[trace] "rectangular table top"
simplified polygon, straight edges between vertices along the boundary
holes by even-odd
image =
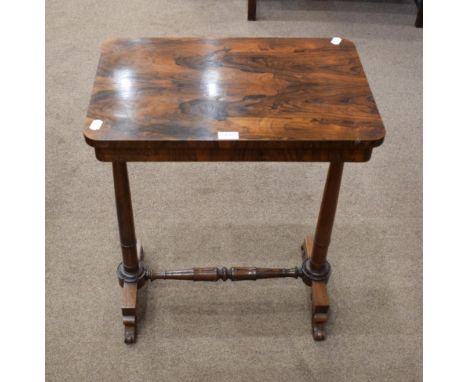
[[[364,161],[369,159],[373,147],[380,145],[384,138],[385,130],[354,44],[346,39],[280,38],[142,38],[138,39],[111,39],[103,44],[84,129],[85,140],[95,148],[98,159],[135,161],[166,160],[221,160]]]

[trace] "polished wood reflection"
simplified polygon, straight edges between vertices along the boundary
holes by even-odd
[[[117,268],[117,276],[123,292],[122,313],[126,344],[134,343],[137,335],[137,291],[149,280],[240,281],[285,277],[300,278],[311,288],[312,308],[312,334],[316,341],[326,338],[325,326],[329,316],[329,303],[327,284],[331,270],[327,256],[337,204],[344,162],[362,162],[370,159],[373,148],[383,143],[385,130],[354,45],[349,40],[292,38],[147,38],[143,39],[115,39],[104,42],[83,132],[87,143],[94,147],[97,159],[112,162],[122,256],[122,261]],[[330,165],[314,238],[306,236],[302,248],[302,265],[290,268],[224,267],[197,268],[168,271],[150,271],[143,262],[143,248],[136,238],[127,165],[128,161],[328,161]],[[223,133],[230,133],[227,138],[218,136]]]
[[[192,160],[197,161],[248,160],[323,161],[337,160],[348,161],[364,161],[370,158],[372,148],[382,143],[385,131],[354,44],[346,39],[335,45],[329,39],[289,38],[147,38],[143,39],[115,39],[106,41],[103,45],[84,130],[86,141],[96,149],[98,159],[108,161]],[[239,132],[239,140],[218,140],[218,132],[225,131]],[[96,130],[90,129],[92,120],[103,120],[102,126]]]

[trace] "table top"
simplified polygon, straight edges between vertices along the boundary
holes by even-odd
[[[221,150],[246,150],[268,160],[268,150],[280,151],[316,151],[318,160],[330,160],[331,156],[324,153],[331,150],[335,158],[339,152],[353,151],[363,154],[349,157],[344,154],[343,160],[363,161],[369,159],[372,148],[383,143],[385,130],[354,44],[347,39],[277,38],[142,38],[138,39],[111,39],[103,44],[84,129],[85,140],[101,154],[101,160],[140,160],[165,160],[161,157],[163,150],[178,150],[186,152],[168,156],[197,160],[203,150],[212,153],[206,155],[215,160]]]

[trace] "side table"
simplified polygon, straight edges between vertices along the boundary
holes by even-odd
[[[169,279],[201,281],[252,280],[281,277],[299,278],[311,287],[312,309],[312,331],[314,340],[323,340],[329,312],[327,284],[331,269],[327,256],[337,204],[344,162],[367,162],[374,148],[383,142],[385,130],[354,44],[346,39],[274,38],[144,38],[107,40],[103,45],[84,128],[85,141],[93,147],[98,160],[112,163],[120,240],[123,260],[117,268],[117,276],[123,291],[122,311],[125,343],[133,343],[136,339],[138,290],[149,280]],[[143,263],[143,250],[136,238],[127,168],[127,162],[150,162],[154,161],[223,161],[330,162],[322,201],[314,236],[308,235],[302,243],[302,263],[289,269],[245,267],[198,268],[170,271],[150,271]]]

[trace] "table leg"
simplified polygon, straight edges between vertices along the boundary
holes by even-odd
[[[256,0],[248,0],[248,20],[251,21],[255,21],[256,19]]]
[[[123,321],[125,328],[125,343],[134,343],[136,336],[137,314],[137,289],[145,284],[145,269],[141,261],[143,251],[140,244],[136,240],[133,216],[130,188],[126,162],[112,162],[113,171],[116,205],[123,262],[119,264],[117,270],[118,280],[123,289],[123,298],[122,307]]]
[[[305,268],[311,281],[312,317],[312,328],[313,338],[318,341],[325,339],[325,325],[328,319],[329,303],[326,282],[327,284],[331,269],[329,264],[326,259],[328,248],[330,241],[338,199],[343,169],[343,162],[331,162],[329,168],[325,187],[315,233],[314,238],[310,235],[307,236],[302,247],[306,264]]]
[[[331,162],[329,168],[314,238],[311,234],[305,238],[303,246],[303,266],[290,269],[270,269],[250,267],[244,268],[206,268],[168,272],[153,272],[146,270],[142,262],[143,251],[135,235],[130,189],[126,162],[113,162],[113,170],[117,212],[123,261],[118,267],[117,272],[119,282],[123,289],[122,313],[125,330],[125,343],[132,343],[136,340],[137,317],[137,292],[147,279],[172,279],[215,281],[219,279],[244,280],[253,280],[259,278],[286,277],[302,278],[305,283],[311,286],[312,312],[312,329],[313,337],[316,341],[325,339],[325,325],[328,319],[329,303],[327,291],[327,283],[330,273],[330,266],[326,259],[332,231],[337,204],[343,168],[343,162]]]

